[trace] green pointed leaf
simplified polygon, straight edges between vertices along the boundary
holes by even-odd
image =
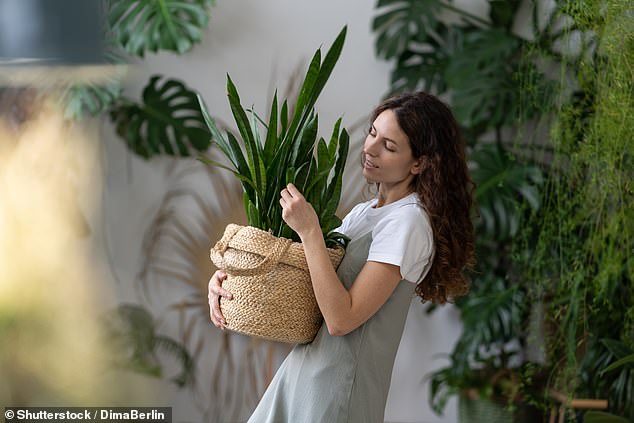
[[[247,212],[248,223],[250,226],[259,227],[261,223],[260,218],[257,207],[254,204],[249,198],[246,212]]]
[[[246,147],[248,167],[250,171],[258,191],[263,191],[263,186],[261,176],[262,175],[259,160],[259,150],[246,113],[240,102],[240,98],[236,89],[229,75],[227,75],[227,88],[228,96],[232,112],[240,133],[244,142]]]
[[[312,108],[330,76],[333,70],[335,65],[339,58],[343,47],[347,31],[347,26],[344,26],[329,49],[324,59],[320,69],[319,74],[316,80],[307,105]]]
[[[327,189],[327,195],[328,201],[325,210],[325,214],[335,214],[340,198],[342,187],[342,179],[348,153],[349,143],[349,137],[347,131],[343,129],[339,138],[339,147],[337,160],[333,176]]]
[[[618,368],[624,366],[628,364],[634,364],[634,354],[630,354],[616,361],[604,369],[603,372],[609,372]],[[633,366],[629,366],[630,368]]]
[[[270,162],[278,145],[277,128],[277,119],[278,121],[277,112],[277,90],[274,95],[269,118],[269,123],[267,129],[267,136],[265,142],[264,152],[263,155],[265,164]]]
[[[289,136],[293,137],[294,133],[300,124],[301,116],[305,113],[305,109],[310,109],[311,108],[309,95],[311,95],[320,70],[321,58],[321,54],[320,50],[317,50],[314,55],[309,66],[297,99],[293,117],[289,131]]]
[[[249,162],[250,166],[253,159],[253,152],[256,151],[254,136],[251,130],[250,124],[245,111],[241,104],[239,95],[235,86],[229,75],[227,75],[227,90],[230,106],[241,136],[247,148],[247,153],[249,156]]]
[[[229,158],[235,168],[238,168],[237,162],[232,150],[230,146],[227,141],[217,127],[215,121],[209,112],[204,101],[201,96],[197,94],[198,103],[203,117],[207,126],[211,133],[212,141],[218,145],[225,156]]]
[[[344,27],[329,50],[322,64],[320,50],[315,54],[302,85],[303,89],[295,106],[292,121],[289,122],[289,105],[285,99],[278,115],[278,93],[274,95],[267,124],[252,109],[250,119],[242,106],[236,87],[228,76],[227,89],[230,106],[244,144],[246,159],[237,140],[228,132],[226,141],[221,149],[226,156],[233,157],[244,188],[244,206],[248,216],[249,224],[272,232],[276,235],[299,241],[299,236],[286,225],[281,216],[282,212],[279,202],[279,193],[289,183],[293,182],[313,206],[319,217],[322,227],[329,231],[340,224],[340,219],[334,215],[340,196],[342,175],[347,155],[349,138],[347,132],[341,128],[341,118],[336,122],[329,146],[323,138],[318,138],[318,117],[314,109],[315,102],[340,54],[346,31]],[[209,126],[214,127],[213,121],[205,109],[205,118],[210,122]],[[260,138],[260,123],[268,132]],[[341,242],[340,237],[333,237],[328,243]],[[324,213],[324,208],[331,208],[332,214]]]
[[[227,132],[227,138],[231,154],[231,156],[237,165],[236,167],[238,171],[243,175],[249,175],[252,177],[250,170],[249,165],[243,154],[242,149],[238,141],[232,133]]]
[[[340,116],[337,120],[333,129],[331,137],[328,146],[328,153],[330,162],[334,162],[335,160],[337,149],[341,123],[342,119]]]
[[[291,183],[295,183],[295,181],[296,169],[293,167],[289,167],[286,171],[285,185],[287,185]]]
[[[288,127],[288,109],[287,100],[284,100],[281,110],[280,115],[281,130],[279,135],[280,139],[285,139]]]
[[[332,166],[331,167],[329,151],[324,139],[320,138],[317,144],[318,171],[320,172],[324,170],[330,170]]]
[[[308,158],[316,139],[318,124],[318,116],[315,114],[308,119],[305,126],[301,128],[301,132],[299,134],[299,141],[294,144],[291,156],[290,161],[296,167],[307,161]]]

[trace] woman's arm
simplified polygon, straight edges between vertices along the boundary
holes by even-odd
[[[329,333],[335,336],[342,336],[354,330],[375,314],[391,295],[401,278],[399,266],[371,261],[365,264],[349,291],[344,286],[339,279],[330,261],[316,214],[311,206],[293,185],[289,185],[281,194],[280,204],[283,208],[282,216],[289,226],[298,233],[302,241],[317,302],[324,317]]]

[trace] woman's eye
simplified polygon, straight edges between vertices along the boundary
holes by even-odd
[[[395,150],[389,147],[387,143],[385,145],[386,150],[391,151],[389,152],[394,152]]]

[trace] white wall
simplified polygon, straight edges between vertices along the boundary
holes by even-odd
[[[230,74],[238,89],[244,104],[252,104],[263,116],[267,115],[273,86],[283,92],[290,77],[300,61],[305,65],[317,47],[322,45],[325,52],[343,25],[348,25],[348,36],[340,59],[317,105],[320,116],[320,134],[328,135],[336,118],[343,114],[347,126],[366,118],[388,89],[390,65],[376,58],[374,52],[374,36],[370,28],[375,2],[327,0],[314,1],[252,0],[219,0],[211,10],[211,21],[203,43],[183,56],[164,53],[144,59],[131,68],[126,83],[126,94],[137,99],[149,76],[155,73],[181,79],[202,94],[214,116],[227,123],[233,123],[225,94],[226,73]],[[102,129],[104,186],[102,220],[95,222],[94,248],[103,255],[107,249],[113,267],[103,266],[96,270],[112,281],[120,301],[142,302],[134,281],[140,265],[142,237],[166,190],[176,182],[172,169],[200,165],[193,161],[159,158],[146,162],[130,154],[115,134],[110,124],[106,122]],[[424,315],[424,308],[417,300],[411,306],[405,332],[397,358],[386,413],[386,420],[396,422],[456,422],[456,403],[451,401],[443,418],[434,415],[427,405],[428,385],[424,380],[425,374],[447,362],[436,354],[449,352],[461,329],[456,311],[448,305],[430,316]],[[208,406],[209,370],[220,352],[221,336],[216,329],[203,325],[197,333],[206,341],[199,368],[203,387],[195,396],[189,390],[178,391],[168,384],[163,384],[163,404],[174,406],[174,421],[220,421],[217,414],[202,415],[201,406]],[[347,168],[340,212],[344,213],[360,200],[363,185],[356,159],[363,137],[360,129],[351,136],[351,156]],[[165,304],[183,295],[182,289],[172,285],[156,285],[151,307],[156,315],[163,317],[161,330],[177,338],[178,324],[175,313],[167,313]],[[207,179],[191,179],[190,184],[213,203],[214,197]],[[246,352],[251,344],[237,335],[234,339],[236,357]],[[278,364],[284,348],[275,350]],[[215,211],[222,213],[222,204],[215,204]],[[208,408],[218,413],[220,404]]]

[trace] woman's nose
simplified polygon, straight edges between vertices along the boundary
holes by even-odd
[[[363,151],[364,153],[371,156],[375,155],[377,142],[376,143],[376,139],[373,139],[370,137],[367,138],[364,144]]]

